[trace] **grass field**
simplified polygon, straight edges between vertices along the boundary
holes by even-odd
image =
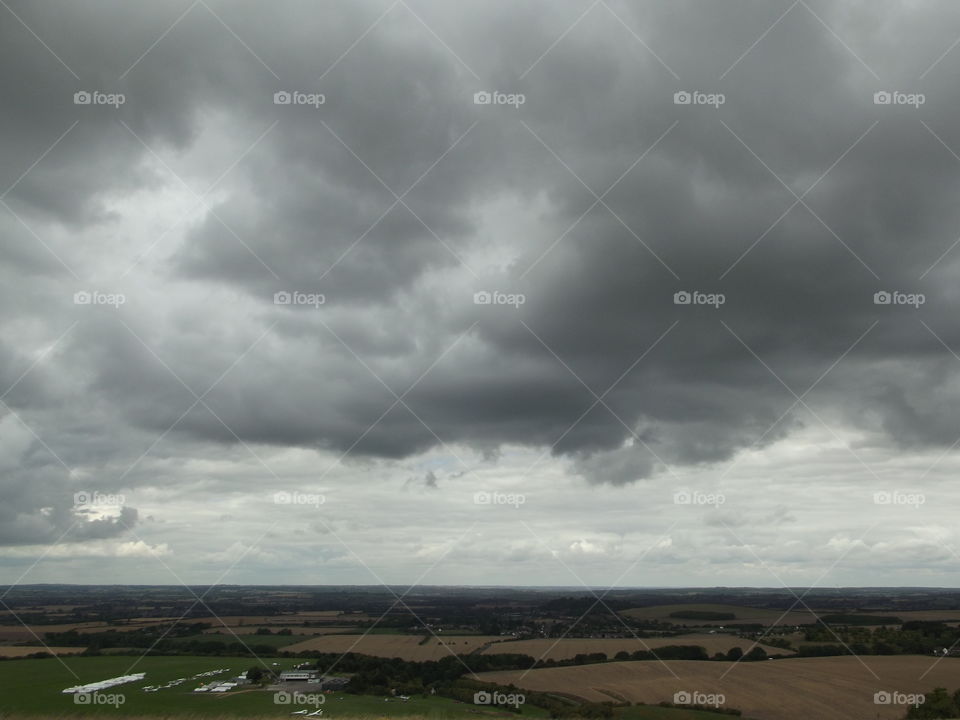
[[[413,635],[371,634],[366,636],[360,635],[330,635],[309,639],[284,648],[288,652],[312,651],[330,653],[352,652],[382,657],[397,657],[412,661],[438,660],[452,654],[467,654],[487,643],[503,641],[502,636],[450,636],[437,639],[431,636],[426,643],[421,645],[422,636]]]
[[[580,653],[604,653],[611,659],[620,651],[632,652],[672,645],[694,645],[703,647],[711,656],[717,652],[725,653],[732,648],[739,647],[745,652],[751,648],[753,641],[721,633],[716,634],[692,634],[675,637],[655,638],[596,639],[588,638],[534,639],[502,642],[485,649],[482,654],[520,653],[537,658],[560,660],[571,658]],[[759,644],[769,654],[780,654],[789,655],[793,652]]]
[[[928,692],[939,685],[953,690],[960,686],[960,658],[945,658],[934,666],[935,658],[922,656],[868,656],[860,659],[848,657],[804,658],[734,664],[724,662],[668,661],[665,666],[655,661],[610,663],[534,670],[525,674],[519,671],[480,673],[481,679],[544,692],[564,692],[592,701],[602,702],[614,694],[633,702],[654,703],[672,700],[675,691],[722,693],[726,698],[725,706],[742,710],[745,717],[761,720],[845,720],[860,718],[901,719],[907,712],[903,706],[873,704],[874,693],[880,691],[910,693]]]
[[[668,622],[678,625],[695,626],[729,626],[739,624],[784,625],[799,625],[817,623],[817,616],[810,611],[802,610],[791,611],[784,615],[784,611],[719,604],[677,604],[655,606],[622,610],[621,614],[630,618]],[[696,620],[669,617],[672,613],[686,611],[732,613],[736,618],[731,620]]]
[[[100,715],[126,718],[131,716],[288,717],[292,711],[313,706],[275,705],[272,691],[262,690],[240,691],[218,695],[201,695],[190,692],[203,681],[197,680],[153,693],[145,693],[141,688],[213,669],[230,668],[230,675],[239,674],[256,663],[249,658],[195,657],[152,657],[141,660],[132,671],[146,673],[144,680],[109,689],[103,693],[123,693],[125,701],[118,710],[113,705],[95,706],[74,705],[73,696],[60,692],[66,687],[125,674],[137,658],[133,657],[85,657],[65,659],[65,663],[80,679],[75,678],[58,660],[13,660],[0,663],[0,716],[21,714],[25,716],[44,715],[55,717]],[[420,716],[427,718],[501,717],[512,716],[504,711],[461,703],[445,698],[415,696],[408,701],[335,693],[327,695],[322,705],[324,717],[345,717]],[[531,706],[523,706],[523,716],[546,717],[545,711]],[[267,660],[268,664],[278,662],[278,668],[290,668],[294,660]]]

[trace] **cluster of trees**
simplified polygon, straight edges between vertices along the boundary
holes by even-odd
[[[951,696],[945,688],[936,688],[930,693],[925,694],[925,700],[922,704],[910,708],[906,716],[909,720],[920,719],[956,718],[960,717],[960,690],[955,691]]]
[[[808,628],[804,638],[809,642],[821,642],[826,644],[804,646],[799,648],[799,655],[806,656],[842,655],[849,654],[870,655],[931,654],[953,646],[960,641],[960,628],[952,627],[942,622],[928,621],[909,621],[898,628],[885,626],[877,628],[855,627],[834,628],[832,632],[823,626]],[[847,647],[837,642],[838,637]]]

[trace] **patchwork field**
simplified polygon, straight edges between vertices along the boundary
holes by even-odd
[[[817,623],[817,615],[804,609],[792,610],[784,615],[784,611],[719,604],[676,604],[627,609],[620,612],[625,616],[637,619],[659,621],[691,626],[722,626],[740,624],[785,625],[799,625]],[[725,619],[719,620],[679,618],[671,617],[671,613],[700,612],[733,614],[735,619]]]
[[[501,642],[483,650],[482,654],[518,653],[540,658],[558,660],[571,658],[580,653],[604,653],[611,659],[620,651],[633,652],[673,645],[694,645],[703,647],[710,656],[718,652],[724,653],[735,647],[739,647],[746,653],[753,645],[754,641],[723,634],[691,634],[676,637],[654,638],[597,639],[587,638],[535,639]],[[793,652],[762,644],[758,645],[769,654],[778,654],[789,655]]]
[[[745,717],[761,720],[849,720],[853,718],[878,718],[882,720],[900,720],[907,712],[903,706],[874,704],[874,693],[881,691],[909,693],[927,692],[939,686],[953,690],[960,686],[960,658],[946,658],[935,664],[935,658],[916,656],[868,656],[861,659],[848,657],[803,658],[735,664],[723,662],[670,661],[665,665],[655,661],[623,662],[521,671],[480,673],[481,679],[544,692],[560,692],[599,702],[617,697],[650,704],[672,700],[675,692],[723,693],[726,706],[742,710]]]
[[[253,633],[262,628],[268,628],[273,634],[283,630],[289,630],[292,635],[299,636],[306,636],[356,632],[360,632],[356,626],[338,626],[308,627],[292,625],[246,625],[240,626],[227,624],[227,627],[234,629],[241,626],[246,634]],[[220,634],[229,632],[217,622],[214,626],[204,631],[205,634]]]
[[[285,647],[284,651],[293,652],[311,651],[329,653],[340,653],[351,652],[382,657],[397,657],[411,661],[438,660],[451,654],[463,655],[478,649],[489,643],[503,641],[502,636],[453,636],[437,638],[431,637],[425,644],[421,644],[423,637],[412,635],[371,635],[330,635],[317,637]]]

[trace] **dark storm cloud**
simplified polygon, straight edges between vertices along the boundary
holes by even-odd
[[[6,389],[30,363],[15,348],[45,322],[53,338],[75,319],[81,321],[54,357],[63,377],[44,369],[24,380],[7,401],[32,421],[65,464],[106,468],[102,484],[151,480],[127,469],[164,432],[172,443],[265,443],[399,459],[449,442],[493,452],[503,443],[552,448],[592,481],[625,484],[674,466],[716,462],[818,422],[794,397],[819,382],[805,401],[821,417],[910,446],[951,446],[958,421],[956,384],[960,335],[953,320],[960,249],[934,264],[957,237],[959,161],[941,143],[960,149],[955,53],[921,77],[960,30],[959,11],[944,3],[906,11],[896,4],[795,5],[748,54],[742,55],[790,5],[598,3],[552,48],[589,5],[480,3],[459,8],[412,0],[408,6],[380,4],[198,4],[152,47],[190,4],[46,6],[20,2],[10,6],[62,58],[65,67],[8,13],[0,31],[3,187],[8,205],[47,238],[86,232],[84,247],[54,239],[49,252],[3,208],[4,301],[21,302],[28,281],[41,298],[2,318],[11,331],[0,347],[0,377]],[[213,211],[151,249],[116,236],[114,201],[180,184],[151,152],[171,162],[188,157],[190,187],[218,186],[206,199]],[[26,487],[35,478],[63,495],[81,484],[36,445],[24,467],[4,478],[13,502],[3,509],[4,538],[41,540],[68,521],[67,502]],[[130,302],[115,314],[77,314],[71,269],[104,266],[118,252],[162,285],[162,301],[129,288]],[[74,106],[73,92],[87,88],[127,95],[117,109]],[[921,109],[874,105],[873,92],[884,89],[926,93]],[[525,294],[521,307],[473,305],[473,292],[483,289]],[[880,290],[925,293],[920,310],[873,304]],[[472,104],[480,89],[526,94],[521,108]],[[724,93],[721,108],[673,104],[677,90]],[[320,107],[274,105],[273,94],[283,90],[325,94]],[[324,293],[320,308],[273,305],[281,290]],[[674,305],[681,290],[724,293],[720,308]],[[118,530],[109,523],[85,526],[89,537]]]

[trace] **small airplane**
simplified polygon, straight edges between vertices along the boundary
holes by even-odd
[[[298,710],[300,711],[295,711],[290,714],[292,715],[306,715],[308,711],[306,710]]]

